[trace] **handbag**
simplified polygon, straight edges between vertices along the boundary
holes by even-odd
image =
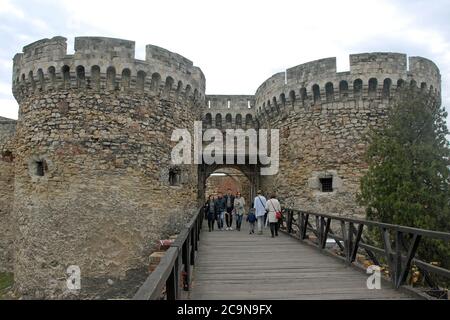
[[[274,206],[272,202],[271,203],[273,208],[275,212],[275,217],[277,220],[281,220],[282,218],[282,213],[280,211],[276,211]]]

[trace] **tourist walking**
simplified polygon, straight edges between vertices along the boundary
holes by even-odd
[[[276,194],[272,193],[269,200],[267,200],[266,205],[265,207],[268,213],[267,216],[267,220],[266,225],[270,223],[270,228],[272,239],[274,236],[278,236],[279,220],[281,217],[281,206],[279,202],[276,198]]]
[[[205,213],[208,223],[209,232],[214,231],[214,226],[216,218],[215,209],[215,200],[214,196],[210,195],[209,195],[208,199],[205,204],[204,209],[205,207]]]
[[[266,198],[262,195],[262,191],[258,189],[257,194],[256,198],[255,196],[254,203],[255,215],[257,219],[258,234],[262,234],[263,232],[264,218],[266,211]]]
[[[257,220],[256,216],[255,215],[255,210],[254,208],[250,208],[247,218],[247,222],[249,223],[249,234],[254,234],[255,232],[255,224]]]
[[[227,192],[227,193],[224,198],[226,207],[225,214],[226,226],[227,226],[226,230],[233,230],[232,227],[232,215],[234,208],[234,203],[235,197],[232,195],[231,190],[232,189],[228,189]]]
[[[242,197],[240,192],[237,192],[234,201],[234,212],[236,219],[236,230],[239,231],[241,230],[241,226],[243,217],[245,210],[245,199]]]
[[[226,205],[224,197],[223,198],[222,193],[219,193],[217,198],[215,201],[215,212],[218,228],[218,229],[222,231],[224,226],[224,214],[226,209]]]

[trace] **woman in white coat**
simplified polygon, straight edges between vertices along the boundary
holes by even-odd
[[[275,213],[280,212],[281,214],[281,206],[279,202],[276,198],[276,197],[275,193],[271,194],[271,195],[269,200],[267,200],[265,208],[268,212],[268,214],[266,222],[266,227],[269,223],[272,237],[277,236],[278,236],[278,231],[279,225],[278,220],[276,216],[277,214]]]

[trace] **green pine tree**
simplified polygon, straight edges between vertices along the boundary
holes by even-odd
[[[445,122],[447,114],[431,96],[417,90],[407,88],[400,92],[396,100],[388,110],[386,122],[382,128],[370,130],[368,135],[369,145],[366,156],[369,167],[367,174],[362,178],[360,199],[362,205],[366,206],[367,219],[383,222],[439,231],[450,232],[450,149],[447,137],[449,133]],[[427,261],[439,261],[443,266],[450,267],[450,246],[441,241],[428,240],[424,238],[418,252],[419,257]]]

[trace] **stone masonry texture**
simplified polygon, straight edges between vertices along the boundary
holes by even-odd
[[[106,291],[105,284],[131,280],[133,294],[140,270],[146,270],[149,256],[154,249],[157,240],[178,232],[203,202],[207,176],[215,170],[196,165],[172,165],[171,151],[176,142],[171,141],[172,130],[186,128],[193,134],[194,121],[203,121],[203,128],[280,129],[280,170],[276,176],[258,176],[256,167],[241,166],[246,177],[240,185],[250,199],[257,188],[277,193],[283,205],[314,211],[346,215],[362,215],[363,209],[356,202],[360,179],[368,168],[363,158],[366,148],[363,137],[368,128],[379,126],[385,120],[387,107],[396,100],[398,87],[411,86],[429,95],[434,103],[440,104],[441,82],[439,70],[432,61],[419,57],[410,57],[408,71],[406,55],[397,53],[366,53],[350,55],[350,72],[336,72],[336,58],[328,58],[303,64],[274,75],[262,83],[254,95],[205,95],[206,80],[201,70],[179,54],[151,45],[146,46],[146,60],[135,60],[134,41],[96,37],[76,37],[74,55],[67,55],[67,40],[61,36],[30,43],[14,57],[12,88],[20,107],[18,121],[0,118],[0,271],[13,271],[15,276],[15,290],[23,296],[39,298],[70,298],[66,288],[67,266],[77,265],[81,268],[83,284],[80,297],[99,298]],[[332,178],[333,192],[321,192],[321,178]],[[219,189],[213,178],[207,190]]]

